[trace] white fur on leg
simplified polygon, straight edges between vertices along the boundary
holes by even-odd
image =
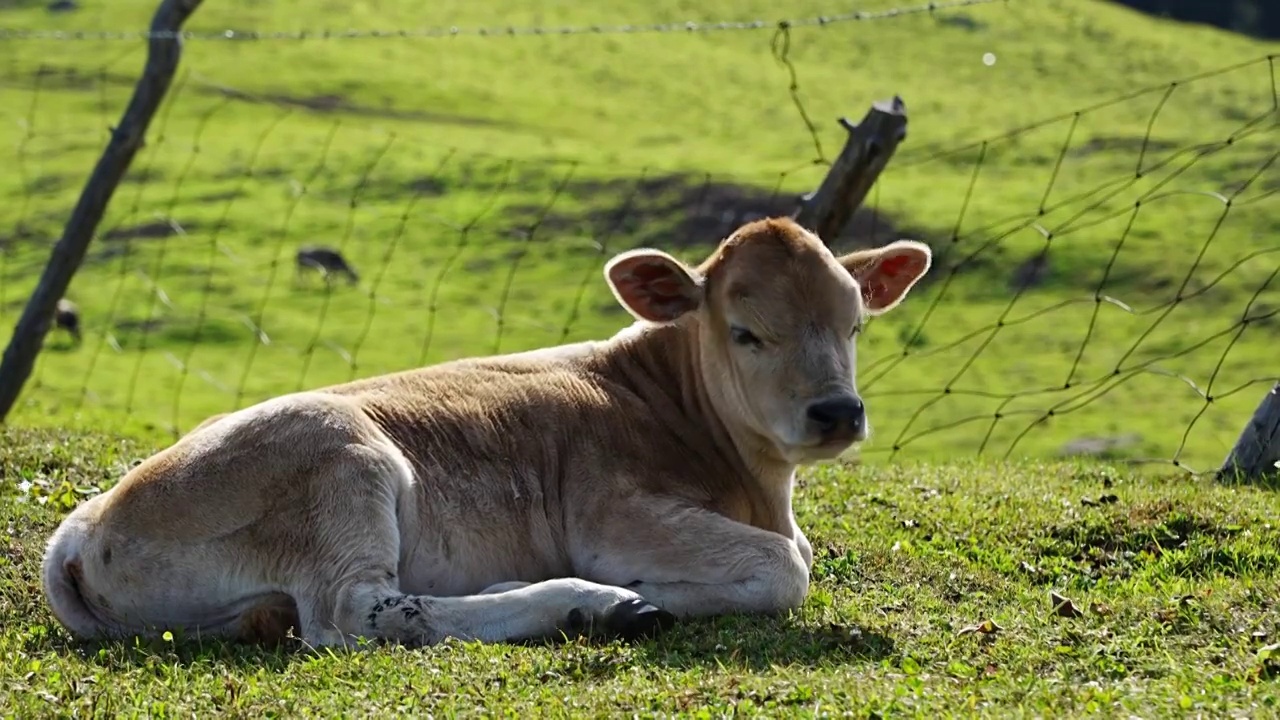
[[[620,605],[628,602],[643,603],[641,595],[625,589],[568,578],[560,578],[494,593],[455,597],[418,596],[401,594],[389,587],[364,585],[352,589],[342,606],[348,609],[339,621],[347,631],[366,636],[391,639],[410,644],[435,644],[447,637],[486,642],[502,642],[552,638],[573,631],[571,617],[576,615],[586,625],[603,628]]]
[[[530,586],[532,583],[520,581],[512,581],[508,582],[498,583],[488,587],[478,593],[479,595],[496,594],[518,589]]]

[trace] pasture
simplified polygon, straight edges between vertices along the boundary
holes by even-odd
[[[1156,479],[1104,465],[959,461],[941,465],[906,463],[875,469],[825,468],[802,475],[796,512],[815,547],[811,593],[798,616],[773,619],[734,617],[682,624],[655,640],[631,645],[585,641],[559,645],[505,646],[450,642],[425,650],[383,649],[368,653],[314,655],[295,645],[272,651],[179,637],[153,643],[73,644],[55,624],[38,591],[41,545],[71,503],[111,483],[150,446],[94,435],[9,430],[1,437],[0,470],[25,484],[6,483],[0,511],[0,697],[7,715],[22,717],[136,714],[152,717],[375,716],[430,713],[434,716],[746,716],[978,717],[1187,717],[1264,717],[1276,712],[1280,629],[1280,503],[1273,489],[1231,488],[1182,478]],[[1050,592],[1070,600],[1072,609],[1057,610]]]
[[[848,11],[821,1],[720,0],[544,4],[513,0],[420,4],[394,0],[358,2],[210,2],[193,16],[178,78],[67,295],[82,308],[83,344],[52,333],[0,444],[0,705],[15,716],[107,714],[366,715],[387,713],[860,714],[865,716],[1252,715],[1274,712],[1280,505],[1270,489],[1224,487],[1193,473],[1219,464],[1277,370],[1274,347],[1280,321],[1276,44],[1142,15],[1099,0],[1015,0],[824,24],[776,24]],[[846,134],[835,122],[897,93],[906,103],[909,133],[838,249],[910,236],[934,247],[936,268],[904,305],[871,323],[859,346],[859,380],[875,432],[858,461],[802,471],[796,510],[818,556],[810,598],[799,617],[690,623],[651,643],[518,647],[445,646],[341,656],[247,649],[180,638],[154,645],[75,646],[51,619],[35,582],[42,543],[66,509],[205,417],[285,392],[457,357],[609,335],[628,321],[600,276],[610,254],[646,244],[695,262],[745,218],[792,212],[796,197],[817,187]],[[0,43],[0,343],[6,340],[142,66],[147,46],[137,38],[5,38]],[[0,3],[0,26],[12,30],[141,30],[155,8],[152,0],[84,0],[74,12],[50,13],[41,2]],[[293,250],[308,243],[338,246],[361,273],[355,284],[294,271]],[[616,32],[617,24],[758,19],[758,30]],[[294,37],[316,29],[414,30],[409,36]],[[502,27],[596,26],[605,31],[509,35]],[[1053,608],[1050,591],[1069,598],[1079,614]],[[874,0],[856,8],[873,12],[904,3]],[[1063,458],[1086,446],[1094,458]]]

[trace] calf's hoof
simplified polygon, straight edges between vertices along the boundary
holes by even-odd
[[[655,637],[673,626],[677,619],[675,615],[656,606],[639,597],[633,597],[612,603],[594,614],[585,607],[572,608],[560,628],[570,637],[595,636],[613,637],[629,641]]]
[[[623,601],[611,608],[605,619],[608,631],[626,640],[635,640],[655,637],[673,627],[676,621],[675,615],[643,600],[637,598]]]

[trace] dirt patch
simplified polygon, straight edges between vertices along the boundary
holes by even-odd
[[[653,178],[571,182],[562,192],[563,205],[585,208],[579,211],[557,211],[554,207],[543,216],[544,208],[531,205],[509,208],[508,213],[514,220],[508,231],[517,238],[547,239],[570,232],[590,233],[612,252],[626,247],[645,246],[680,249],[712,247],[742,224],[758,219],[792,214],[798,206],[798,197],[771,189],[708,180],[700,176],[675,174]],[[861,207],[844,230],[838,237],[826,239],[833,249],[840,252],[859,247],[879,245],[904,237],[930,242],[931,233],[917,227],[911,227],[882,212]]]

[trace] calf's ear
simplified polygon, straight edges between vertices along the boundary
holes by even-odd
[[[899,240],[879,248],[856,251],[839,257],[838,261],[858,282],[865,309],[869,314],[876,315],[886,312],[900,303],[910,290],[927,272],[931,266],[932,256],[930,248],[922,243],[910,240]]]
[[[651,249],[637,249],[618,254],[606,264],[604,272],[613,294],[620,304],[637,319],[661,323],[670,322],[700,307],[703,297],[702,277],[667,253]]]

